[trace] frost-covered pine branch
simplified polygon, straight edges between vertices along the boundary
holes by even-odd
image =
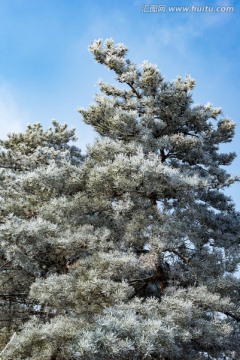
[[[145,61],[138,66],[127,59],[127,47],[110,39],[104,43],[99,39],[88,47],[96,61],[113,71],[120,86],[99,82],[100,93],[96,95],[95,103],[80,111],[84,121],[95,128],[100,136],[87,150],[85,157],[77,147],[68,143],[75,139],[74,131],[53,121],[53,127],[45,132],[40,124],[30,125],[24,134],[11,134],[6,141],[1,141],[0,164],[0,225],[1,229],[0,274],[0,350],[7,359],[57,360],[68,359],[137,359],[185,359],[237,359],[240,355],[239,307],[240,281],[235,275],[240,261],[239,243],[240,214],[236,211],[233,200],[223,191],[238,179],[224,169],[235,159],[235,153],[220,153],[220,144],[232,141],[235,125],[231,120],[223,117],[221,109],[208,105],[194,105],[192,98],[195,81],[188,76],[171,82],[166,82],[157,67]]]

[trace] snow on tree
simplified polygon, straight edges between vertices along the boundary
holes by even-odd
[[[90,359],[237,359],[240,355],[239,308],[240,282],[235,274],[240,261],[239,240],[240,215],[235,209],[232,199],[224,193],[225,189],[238,179],[223,169],[233,161],[235,153],[220,153],[220,144],[232,141],[235,124],[222,116],[222,112],[211,105],[193,105],[191,92],[195,83],[190,77],[178,78],[172,82],[165,82],[157,67],[147,62],[137,66],[126,58],[127,48],[121,44],[116,44],[110,39],[103,44],[101,40],[94,41],[89,48],[95,59],[115,73],[119,87],[100,82],[100,92],[88,109],[79,109],[84,121],[93,126],[100,136],[94,144],[88,147],[85,157],[77,147],[69,144],[74,138],[74,131],[53,122],[54,128],[45,132],[40,124],[30,125],[25,134],[13,134],[1,142],[0,165],[1,188],[0,319],[1,359],[37,360]]]

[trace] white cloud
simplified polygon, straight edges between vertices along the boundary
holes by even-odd
[[[194,3],[189,3],[189,8],[193,5],[200,8],[195,12],[183,12],[178,14],[173,12],[166,12],[166,16],[151,33],[145,37],[146,41],[146,45],[152,55],[154,50],[156,54],[161,53],[162,46],[165,46],[173,48],[178,51],[178,53],[184,56],[187,52],[189,48],[189,44],[199,38],[204,38],[210,31],[225,25],[232,20],[233,12],[229,11],[222,12],[200,11],[200,10],[205,8],[201,1],[195,0]],[[231,0],[217,0],[212,2],[212,4],[208,4],[209,8],[225,7],[232,6]],[[179,21],[172,21],[171,17],[177,18],[175,17],[179,15]],[[158,14],[160,19],[161,14]]]
[[[6,84],[0,84],[0,139],[5,139],[8,133],[18,132],[22,131],[25,122],[26,114],[22,111],[14,98],[10,89]]]

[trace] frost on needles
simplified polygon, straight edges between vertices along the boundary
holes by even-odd
[[[239,264],[239,239],[240,217],[231,198],[223,191],[238,179],[230,175],[225,169],[235,158],[235,153],[220,153],[220,144],[232,141],[235,124],[223,116],[221,110],[210,105],[193,105],[191,92],[195,81],[188,77],[166,83],[157,67],[145,61],[139,67],[126,58],[127,48],[121,44],[115,44],[111,39],[104,42],[96,40],[88,47],[96,61],[104,65],[114,73],[119,86],[99,82],[100,92],[88,109],[80,109],[83,120],[98,132],[99,138],[87,149],[86,156],[73,144],[74,132],[54,121],[51,129],[45,131],[40,124],[29,125],[25,133],[11,134],[1,142],[0,163],[0,242],[0,358],[4,360],[42,360],[181,359],[185,360],[204,359],[238,359],[240,355],[239,311],[240,281],[235,275]]]

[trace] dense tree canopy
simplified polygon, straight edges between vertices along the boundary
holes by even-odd
[[[71,359],[237,359],[240,354],[239,310],[240,282],[235,273],[240,262],[239,237],[240,217],[231,198],[224,193],[225,189],[237,180],[224,169],[236,158],[234,153],[220,153],[220,144],[232,141],[235,124],[222,116],[222,112],[211,105],[193,105],[191,92],[195,83],[190,77],[178,78],[172,82],[165,82],[157,67],[147,62],[137,66],[126,58],[127,48],[108,39],[104,44],[100,40],[92,43],[90,49],[95,59],[115,73],[119,87],[100,82],[100,92],[88,109],[80,109],[83,120],[98,132],[99,137],[94,144],[89,146],[85,155],[73,144],[74,131],[53,121],[53,127],[45,132],[40,124],[29,125],[24,134],[11,134],[1,143],[0,162],[0,233],[0,353],[2,359],[56,360]]]

